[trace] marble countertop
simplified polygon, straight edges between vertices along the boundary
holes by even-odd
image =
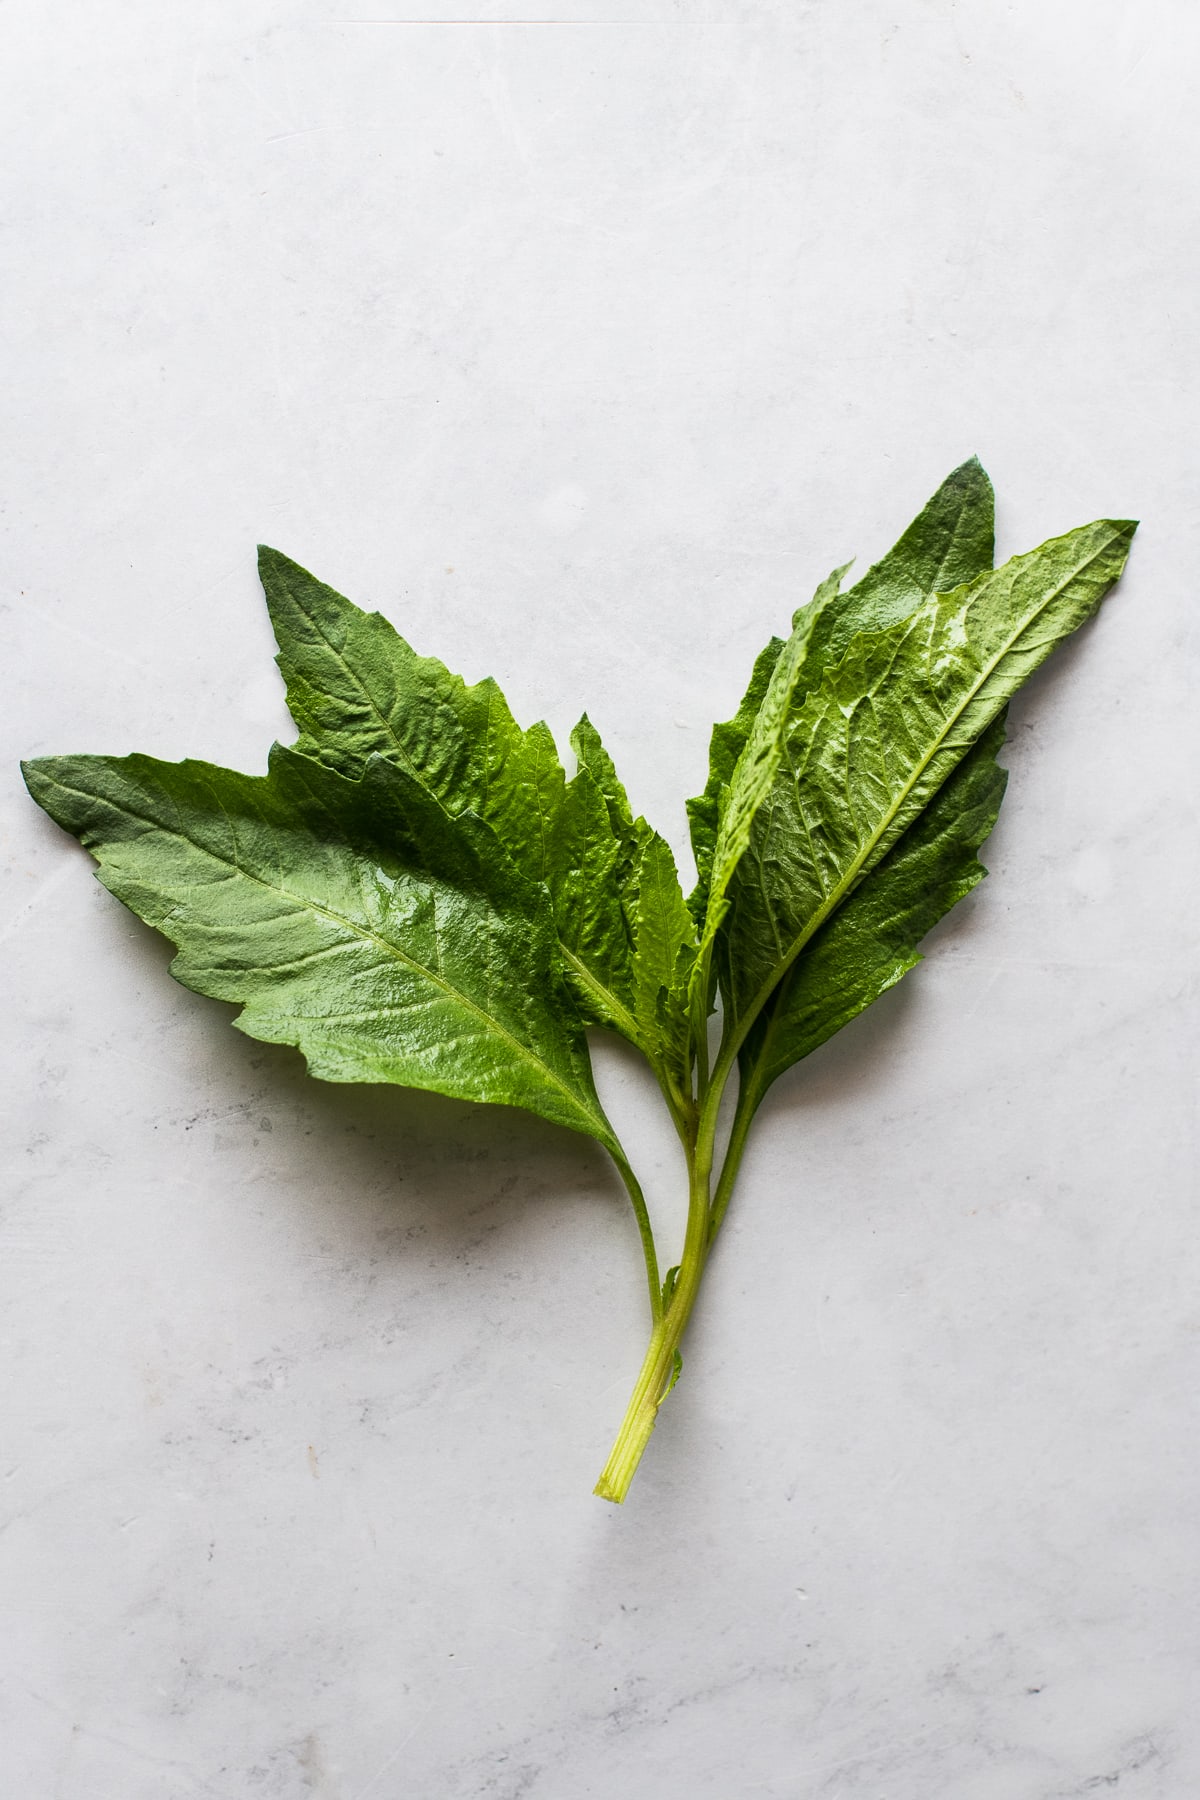
[[[18,0],[4,9],[3,723],[0,796],[6,1138],[0,1248],[6,1394],[0,1450],[0,1788],[30,1800],[900,1800],[1184,1800],[1199,1792],[1196,1166],[1198,375],[1196,9],[1179,0],[825,5],[742,0],[366,5],[342,19],[300,1]],[[1009,799],[984,856],[992,875],[928,941],[923,967],[779,1085],[765,1109],[671,1399],[624,1509],[590,1494],[640,1361],[646,1327],[636,1231],[602,1152],[536,1119],[399,1090],[331,1088],[168,978],[169,949],[89,878],[87,858],[28,802],[16,758],[70,749],[200,756],[255,771],[289,728],[253,562],[258,539],[274,543],[472,678],[495,674],[520,718],[565,732],[586,705],[642,809],[686,856],[683,797],[703,785],[709,725],[735,708],[755,652],[834,563],[877,557],[951,467],[977,451],[997,484],[1001,556],[1105,513],[1143,519],[1126,578],[1097,621],[1031,683],[1012,710]],[[669,1245],[683,1218],[676,1146],[634,1061],[597,1040],[597,1074]]]

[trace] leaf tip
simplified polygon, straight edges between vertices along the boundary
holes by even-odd
[[[1108,519],[1103,522],[1111,534],[1109,549],[1113,570],[1113,579],[1117,580],[1124,571],[1130,551],[1133,538],[1138,528],[1139,521],[1135,519]]]
[[[36,789],[46,778],[48,766],[54,759],[46,757],[20,759],[19,766],[23,781],[31,796],[37,799]]]
[[[989,475],[977,454],[973,454],[950,472],[938,493],[947,497],[957,497],[962,504],[981,506],[990,511],[994,506],[994,487]]]
[[[582,764],[590,758],[594,758],[602,749],[599,733],[585,710],[569,734],[568,742]]]
[[[257,547],[257,565],[259,574],[265,588],[268,584],[268,577],[299,576],[311,581],[313,579],[309,572],[293,559],[277,549],[264,543],[259,543]]]
[[[977,453],[973,453],[953,469],[947,478],[947,482],[978,482],[982,480],[988,487],[992,485],[986,469]]]

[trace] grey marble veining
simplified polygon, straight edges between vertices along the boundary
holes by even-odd
[[[5,1391],[0,1459],[0,1790],[29,1800],[1060,1800],[1186,1800],[1198,1793],[1196,1028],[1197,310],[1195,9],[1178,0],[836,6],[732,0],[365,6],[346,19],[302,3],[19,0],[5,8],[2,618],[5,678],[0,798],[6,1143],[0,1238]],[[834,563],[877,556],[952,466],[976,450],[997,482],[1002,555],[1105,512],[1144,519],[1122,589],[1013,708],[1009,799],[984,855],[993,875],[931,938],[923,967],[776,1089],[765,1110],[672,1397],[624,1510],[590,1497],[644,1346],[640,1258],[622,1190],[598,1150],[534,1120],[407,1093],[326,1088],[167,978],[168,949],[89,880],[87,860],[25,798],[17,756],[80,749],[199,755],[253,769],[288,727],[252,558],[259,538],[288,551],[471,677],[495,673],[520,716],[565,731],[586,704],[642,809],[684,850],[683,796],[702,785],[709,722],[734,709],[754,652]],[[598,1075],[669,1241],[682,1219],[675,1147],[632,1060],[598,1043]]]

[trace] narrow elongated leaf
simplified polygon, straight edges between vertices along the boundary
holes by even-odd
[[[696,951],[694,923],[681,889],[673,853],[662,837],[647,827],[641,838],[637,863],[627,896],[634,953],[631,964],[634,1004],[641,1044],[654,1046],[649,1058],[670,1085],[676,1099],[690,1091],[691,1060],[688,1033],[688,995]]]
[[[992,567],[994,548],[994,492],[980,461],[972,457],[949,475],[895,545],[861,580],[825,606],[810,636],[793,691],[792,706],[802,701],[859,632],[884,629],[907,615],[932,593],[949,591]],[[710,882],[722,791],[727,788],[767,691],[784,640],[774,636],[756,660],[747,692],[734,718],[714,726],[710,750],[710,773],[704,794],[687,803],[699,880],[690,903],[701,918]]]
[[[698,923],[703,922],[710,890],[722,799],[729,789],[735,769],[762,706],[786,640],[774,635],[756,658],[747,690],[734,717],[715,724],[711,732],[709,777],[703,794],[686,801],[692,846],[697,869],[697,882],[687,902]]]
[[[713,940],[727,911],[728,886],[749,842],[754,818],[773,786],[781,763],[792,700],[812,637],[822,612],[836,595],[845,569],[839,568],[823,581],[812,601],[795,613],[792,632],[775,661],[728,782],[719,791],[716,833],[712,848],[703,918],[701,950]]]
[[[48,757],[23,766],[32,796],[95,855],[103,884],[179,947],[171,971],[186,987],[242,1006],[237,1025],[251,1037],[299,1047],[314,1075],[333,1081],[393,1082],[468,1099],[518,1105],[619,1150],[594,1091],[585,1044],[563,988],[555,934],[546,898],[511,865],[490,828],[469,814],[453,818],[410,774],[383,759],[368,756],[358,781],[277,745],[267,777],[251,777],[200,762],[164,763],[145,757]]]
[[[814,630],[822,612],[836,596],[845,568],[838,568],[822,583],[812,601],[794,615],[792,632],[776,658],[727,784],[720,784],[716,792],[717,818],[710,854],[706,850],[707,880],[702,903],[692,907],[699,921],[699,941],[690,976],[689,1021],[693,1044],[701,1044],[713,1006],[718,978],[714,952],[729,905],[729,888],[750,841],[756,815],[776,781],[784,747],[792,699]]]
[[[946,596],[935,596],[893,627],[859,635],[790,722],[785,762],[768,798],[756,815],[750,845],[730,884],[731,913],[721,948],[727,1009],[741,1029],[748,1025],[802,949],[902,836],[1018,687],[1063,638],[1090,616],[1123,568],[1134,526],[1124,521],[1099,521],[1053,541]]]
[[[623,818],[615,799],[620,787],[606,757],[613,790],[607,795],[592,769],[583,762],[573,780],[565,785],[556,807],[548,817],[541,849],[540,874],[551,896],[562,953],[588,1019],[617,1028],[629,1035],[637,1030],[629,1009],[631,941],[621,900],[636,853],[636,840],[627,805]],[[599,739],[585,717],[574,734],[600,758]]]
[[[777,1075],[825,1041],[918,963],[921,937],[986,873],[975,854],[994,824],[1008,776],[994,762],[1005,732],[1002,713],[881,865],[865,879],[792,966],[759,1015],[739,1053],[742,1104],[753,1111]],[[887,555],[822,617],[819,639],[811,643],[803,674],[809,690],[859,630],[881,630],[912,613],[932,593],[962,585],[991,570],[994,552],[994,497],[991,484],[976,458],[954,470]]]
[[[743,1104],[754,1110],[775,1078],[824,1042],[918,964],[920,939],[987,874],[976,853],[995,824],[1008,776],[995,760],[1004,739],[1004,714],[999,715],[880,864],[869,873],[795,961],[754,1022],[739,1054]]]
[[[643,1051],[672,1098],[681,1101],[689,1067],[686,1033],[686,991],[695,935],[669,845],[640,817],[634,819],[624,788],[594,726],[585,715],[571,735],[579,766],[567,787],[548,841],[546,882],[551,894],[564,955],[590,1018],[618,1030]]]

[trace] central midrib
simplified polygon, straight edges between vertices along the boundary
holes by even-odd
[[[617,998],[560,939],[560,949],[564,959],[574,974],[594,993],[600,997],[603,1003],[613,1016],[620,1019],[632,1041],[639,1041],[641,1035],[635,1018]]]
[[[321,622],[312,612],[300,607],[313,626],[335,660],[361,693],[387,735],[400,753],[411,774],[417,776],[417,770],[407,749],[389,718],[382,710],[364,681],[326,631]]]

